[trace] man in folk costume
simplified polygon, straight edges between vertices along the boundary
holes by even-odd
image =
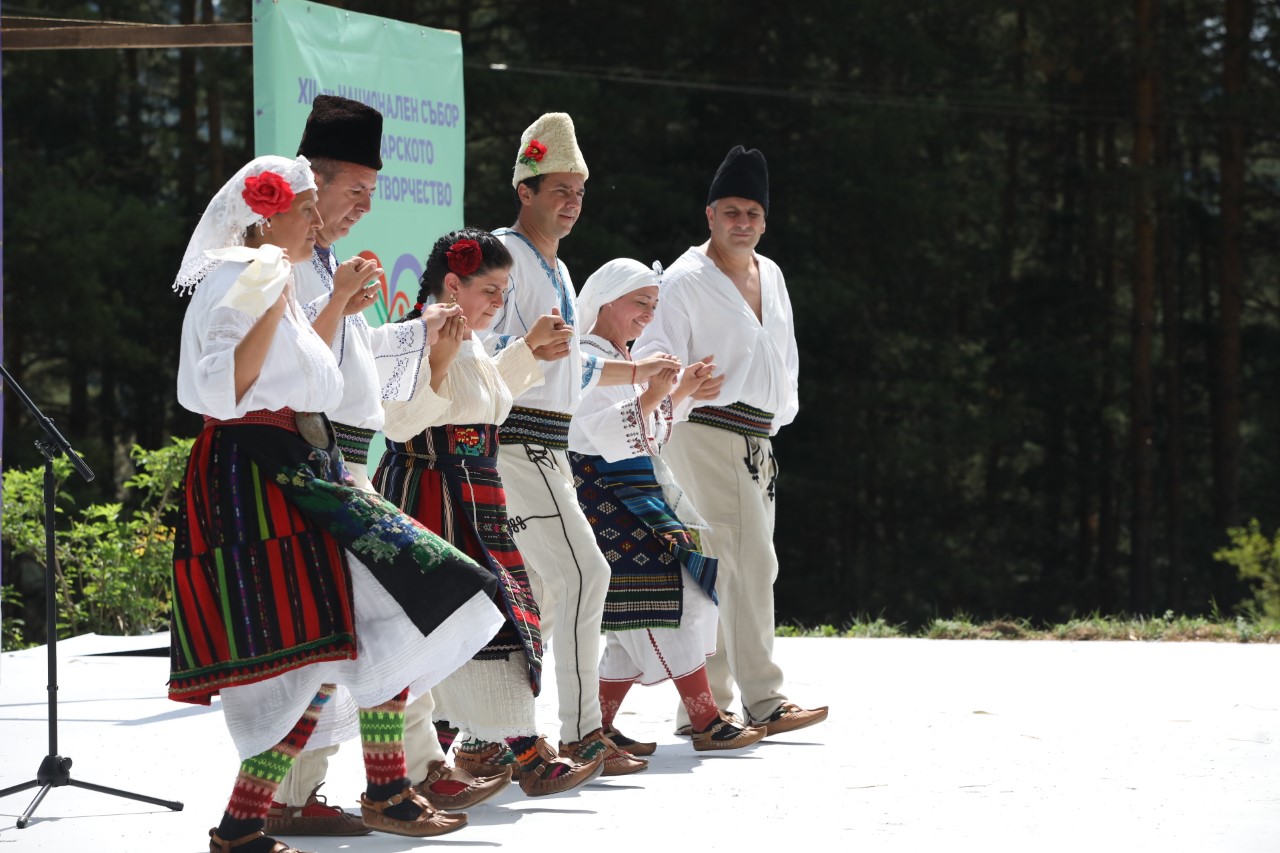
[[[716,654],[708,659],[708,677],[717,705],[728,708],[737,682],[747,722],[775,735],[823,721],[828,708],[802,709],[782,693],[783,675],[772,656],[775,626],[773,585],[779,570],[774,544],[776,464],[769,439],[798,413],[798,355],[791,307],[782,273],[775,262],[754,252],[766,226],[769,203],[767,164],[761,151],[734,146],[720,166],[712,182],[705,212],[710,232],[709,241],[686,251],[666,272],[660,296],[662,309],[636,342],[634,353],[672,353],[687,363],[712,353],[726,375],[719,396],[693,411],[687,422],[676,425],[662,456],[711,529],[701,535],[705,551],[718,559],[719,635]],[[678,711],[679,734],[688,734],[688,718],[683,706]]]
[[[620,775],[644,770],[648,763],[619,748],[602,731],[598,673],[601,621],[611,571],[577,501],[572,472],[566,456],[570,421],[586,390],[598,384],[620,384],[647,379],[673,362],[663,355],[638,364],[583,354],[576,334],[543,361],[544,385],[521,392],[499,433],[498,470],[505,485],[513,536],[529,570],[530,583],[555,662],[559,705],[561,755],[582,762],[605,754],[605,775]],[[536,318],[555,311],[570,328],[575,322],[575,292],[566,267],[558,258],[559,242],[571,232],[581,210],[588,171],[569,114],[548,112],[527,128],[521,138],[512,179],[520,207],[514,226],[493,231],[514,258],[505,306],[494,322],[485,347],[496,353],[527,332]],[[458,761],[493,760],[488,756],[468,756],[465,743],[458,751]]]
[[[381,169],[382,113],[357,101],[325,94],[315,98],[298,151],[310,160],[318,188],[318,209],[324,221],[310,258],[296,259],[297,296],[314,328],[330,345],[344,380],[341,402],[329,411],[346,467],[358,487],[372,491],[367,472],[367,456],[370,440],[383,424],[382,399],[407,400],[414,391],[429,334],[458,309],[439,306],[419,322],[371,327],[360,312],[371,304],[378,290],[370,285],[383,273],[375,261],[357,256],[338,264],[335,245],[370,210],[379,170]],[[461,769],[448,766],[431,722],[431,693],[425,693],[406,708],[406,753],[409,775],[422,795],[437,808],[458,812],[503,791],[507,777],[476,779]],[[359,818],[326,803],[317,791],[325,779],[329,757],[338,749],[333,745],[302,753],[283,782],[268,814],[267,831],[283,835],[353,835],[369,832]]]

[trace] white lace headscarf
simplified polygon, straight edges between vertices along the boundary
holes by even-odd
[[[635,260],[623,258],[609,261],[589,277],[576,301],[577,324],[576,328],[579,334],[591,334],[601,309],[604,305],[642,287],[660,285],[663,268],[660,262],[655,262],[651,268]]]
[[[280,175],[296,194],[317,188],[309,161],[301,155],[295,159],[274,155],[257,157],[244,166],[214,195],[194,231],[172,288],[181,295],[190,295],[204,278],[225,260],[208,256],[205,252],[243,245],[246,230],[266,220],[252,210],[242,196],[246,179],[270,171]]]

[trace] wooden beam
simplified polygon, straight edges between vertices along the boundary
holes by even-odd
[[[0,29],[6,30],[24,28],[51,28],[88,25],[93,26],[115,26],[119,27],[138,26],[153,26],[144,23],[66,18],[49,18],[28,16],[6,15],[0,15]]]
[[[252,46],[252,23],[193,24],[189,25],[151,25],[121,26],[107,23],[46,28],[9,28],[7,18],[6,27],[0,31],[0,50],[92,49],[111,48],[141,49],[246,46]]]

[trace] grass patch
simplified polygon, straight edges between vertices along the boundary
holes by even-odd
[[[1026,640],[1280,643],[1280,620],[1263,617],[1224,617],[1180,616],[1167,611],[1163,616],[1151,617],[1108,616],[1098,614],[1076,618],[1058,624],[1035,626],[1030,620],[1009,618],[976,621],[962,614],[950,619],[936,618],[916,630],[902,623],[889,623],[882,617],[859,616],[839,628],[828,624],[809,627],[796,623],[778,625],[776,632],[778,637],[915,638],[958,640]]]

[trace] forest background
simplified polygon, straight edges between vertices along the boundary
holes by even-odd
[[[787,275],[801,353],[801,415],[778,436],[778,619],[838,625],[861,613],[915,626],[952,613],[1050,622],[1088,613],[1227,613],[1249,595],[1234,569],[1213,559],[1231,527],[1256,519],[1267,536],[1280,524],[1280,443],[1280,288],[1275,230],[1280,211],[1280,4],[1266,0],[926,0],[847,0],[611,3],[567,0],[340,0],[330,5],[462,33],[468,141],[465,220],[490,229],[513,221],[509,175],[520,133],[542,111],[571,112],[591,171],[583,215],[561,250],[578,283],[608,258],[669,262],[706,237],[705,190],[725,151],[741,142],[768,155],[772,206],[761,248]],[[4,364],[100,474],[91,485],[72,478],[62,486],[76,504],[128,500],[134,447],[158,448],[201,427],[173,398],[183,301],[169,289],[188,237],[210,195],[253,153],[250,48],[3,52],[4,229]],[[249,21],[250,0],[115,0],[97,3],[15,0],[3,14],[165,23]],[[36,427],[15,398],[5,397],[4,469],[37,467]],[[6,585],[25,576],[5,553]]]

